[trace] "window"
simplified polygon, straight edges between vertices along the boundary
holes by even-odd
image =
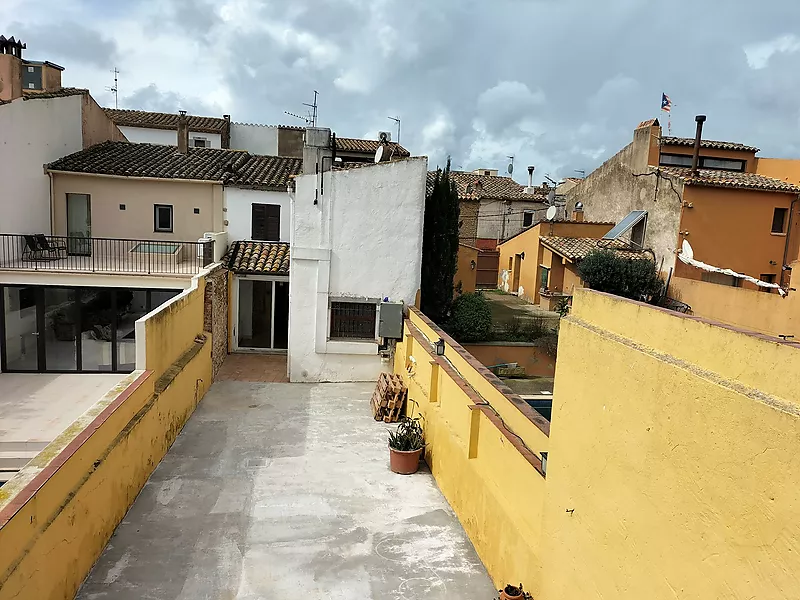
[[[33,66],[29,66],[28,65],[27,70],[30,73],[34,73],[34,71],[35,71]]]
[[[154,231],[159,232],[164,232],[173,233],[173,205],[166,205],[156,204],[154,207]]]
[[[280,241],[280,206],[269,204],[253,204],[252,205],[251,239],[265,241]]]
[[[744,172],[746,161],[737,159],[728,159],[705,157],[700,157],[700,167],[707,169],[735,171]]]
[[[210,147],[210,146],[207,139],[205,138],[192,138],[193,146],[199,148],[203,148]]]
[[[330,333],[330,339],[344,339],[375,340],[375,333],[377,307],[375,303],[367,302],[346,302],[331,302]]]
[[[668,166],[691,167],[692,161],[692,155],[661,154],[659,164],[662,166]]]
[[[775,283],[776,274],[761,274],[759,277],[760,280],[769,283]],[[759,291],[767,293],[771,293],[774,288],[768,288],[759,286]]]
[[[36,89],[36,87],[34,83],[28,83],[28,89]]]
[[[772,223],[771,232],[775,234],[786,234],[786,222],[787,218],[788,210],[787,208],[775,208],[774,210]]]
[[[119,210],[123,211],[126,210],[126,205],[124,204],[119,204]]]
[[[548,287],[550,269],[544,266],[540,266],[541,271],[540,274],[540,289],[545,291]]]
[[[534,212],[530,211],[525,211],[523,214],[523,227],[528,227],[532,225],[533,223]]]
[[[702,281],[722,285],[737,287],[741,287],[741,279],[732,276],[720,273],[710,272],[704,272],[701,276]]]

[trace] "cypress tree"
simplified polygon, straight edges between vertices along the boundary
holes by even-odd
[[[426,196],[424,220],[421,282],[421,310],[432,320],[441,326],[445,324],[449,316],[454,294],[454,286],[453,282],[456,271],[459,237],[459,203],[457,189],[450,176],[450,158],[448,157],[445,169],[438,169],[433,176],[433,181]]]

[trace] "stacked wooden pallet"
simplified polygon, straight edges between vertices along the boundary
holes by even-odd
[[[373,417],[378,421],[382,420],[389,423],[398,421],[404,412],[407,395],[407,389],[401,376],[384,372],[380,374],[375,390],[371,399]]]

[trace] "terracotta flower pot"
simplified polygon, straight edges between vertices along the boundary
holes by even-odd
[[[411,451],[402,451],[396,450],[390,447],[390,468],[395,473],[407,475],[417,472],[419,465],[422,448]]]
[[[511,586],[513,585],[507,585],[500,593],[500,600],[523,600],[523,592],[521,587]]]

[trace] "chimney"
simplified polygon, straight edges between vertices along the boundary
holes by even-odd
[[[528,166],[527,168],[529,177],[528,186],[529,187],[533,187],[533,175],[535,168],[534,166]]]
[[[706,120],[706,115],[697,115],[695,118],[697,124],[696,127],[696,135],[695,139],[692,163],[691,172],[693,176],[697,174],[699,162],[699,158],[702,136],[703,124]]]
[[[572,212],[572,220],[576,222],[584,222],[584,217],[583,202],[577,201]]]
[[[231,140],[231,116],[226,114],[222,116],[225,121],[225,127],[221,142],[221,147],[225,149],[229,149]]]
[[[188,122],[185,110],[179,110],[179,117],[177,133],[177,143],[178,151],[183,154],[188,154],[189,133]]]

